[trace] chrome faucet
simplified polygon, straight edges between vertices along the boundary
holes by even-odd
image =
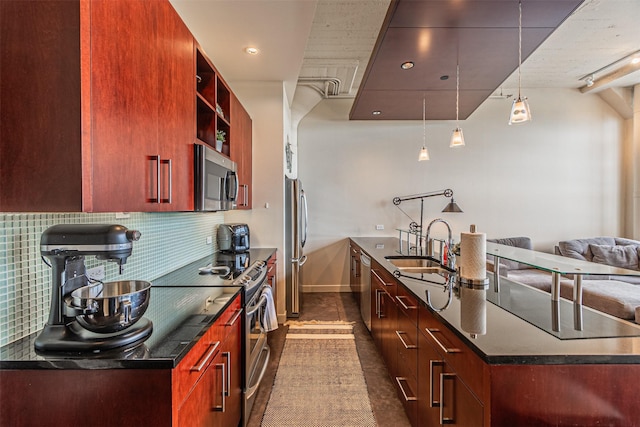
[[[433,252],[433,239],[430,238],[430,234],[431,228],[434,224],[440,222],[444,224],[447,228],[448,232],[448,239],[444,244],[445,248],[443,248],[441,244],[440,257],[439,261],[442,265],[444,261],[444,253],[446,250],[446,266],[452,269],[456,268],[455,267],[455,255],[453,251],[453,245],[452,230],[449,224],[445,220],[441,218],[437,218],[430,222],[427,228],[425,237],[427,246],[427,256],[434,256]]]

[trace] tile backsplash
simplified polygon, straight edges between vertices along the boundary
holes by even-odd
[[[106,270],[106,281],[127,279],[146,280],[150,281],[186,264],[216,251],[216,227],[225,220],[223,213],[131,213],[129,218],[117,219],[115,214],[8,214],[0,213],[0,347],[40,330],[47,320],[50,307],[51,283],[51,270],[42,260],[40,254],[40,235],[48,227],[58,224],[91,223],[118,224],[141,232],[141,239],[133,244],[133,251],[124,267],[123,275],[119,275],[117,263],[100,261],[93,257],[86,257],[87,268],[104,265]],[[212,237],[212,243],[207,245],[207,237]]]

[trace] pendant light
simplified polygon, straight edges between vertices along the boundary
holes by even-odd
[[[514,101],[512,107],[509,121],[509,125],[514,124],[523,123],[531,120],[532,118],[530,109],[528,103],[527,98],[521,96],[521,74],[522,52],[522,2],[519,0],[519,51],[518,74],[518,97]]]
[[[419,154],[418,161],[423,161],[430,160],[429,154],[427,149],[426,146],[426,107],[425,100],[423,97],[423,145],[421,149]]]
[[[465,145],[464,138],[462,130],[459,126],[459,63],[456,66],[456,127],[452,135],[450,143],[450,148],[459,147]]]

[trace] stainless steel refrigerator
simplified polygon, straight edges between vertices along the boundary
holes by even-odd
[[[286,178],[285,213],[285,245],[286,299],[287,317],[299,317],[302,297],[300,277],[300,271],[307,259],[303,252],[307,237],[307,203],[304,191],[300,180]]]

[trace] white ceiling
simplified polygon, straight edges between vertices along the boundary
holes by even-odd
[[[390,0],[170,0],[173,5],[223,76],[233,86],[233,81],[281,81],[294,86],[298,77],[320,73],[342,73],[340,78],[353,79],[353,85],[347,82],[351,95],[355,95],[377,37]],[[533,88],[577,88],[585,85],[579,79],[640,49],[640,0],[586,0],[524,63],[522,69],[522,86]],[[640,84],[640,70],[608,85],[618,87]],[[505,88],[517,88],[517,72],[502,83]],[[243,51],[246,46],[254,46],[261,50],[258,56],[250,56]],[[352,68],[346,71],[340,67]]]

